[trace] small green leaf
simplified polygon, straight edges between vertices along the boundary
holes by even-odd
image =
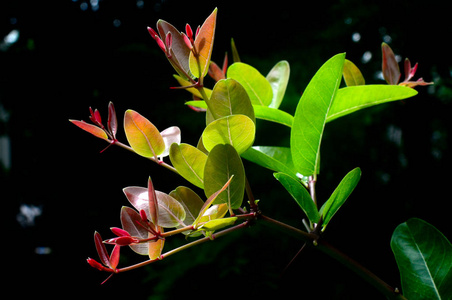
[[[241,154],[242,157],[248,160],[271,170],[288,174],[295,178],[297,173],[294,166],[292,161],[290,148],[286,147],[266,146],[255,146],[248,149],[248,150]]]
[[[165,149],[165,144],[163,139],[160,133],[154,125],[147,119],[138,113],[132,110],[128,110],[125,112],[124,123],[124,128],[126,135],[128,141],[133,150],[138,154],[145,157],[153,157],[157,158],[157,156],[163,153]]]
[[[224,203],[228,204],[229,209],[236,209],[240,207],[243,201],[245,186],[245,172],[241,158],[235,149],[230,145],[227,144],[223,145],[216,145],[210,152],[208,156],[204,172],[205,176],[204,183],[204,188],[206,196],[208,196],[219,190],[232,175],[234,178],[227,188],[226,192],[219,195],[213,204]]]
[[[323,218],[323,225],[325,229],[331,219],[334,215],[345,202],[357,185],[359,181],[361,176],[361,172],[360,168],[356,168],[351,171],[344,177],[328,200],[324,204],[320,209],[320,213]]]
[[[183,143],[179,145],[173,142],[170,149],[170,158],[171,162],[178,172],[183,177],[191,183],[203,189],[204,185],[204,169],[207,158],[207,155],[195,147],[188,144]]]
[[[222,117],[239,114],[248,116],[251,120],[255,121],[254,111],[249,97],[246,91],[240,83],[233,79],[223,79],[216,83],[210,98],[207,102],[209,109],[211,112],[214,119],[218,119]]]
[[[205,129],[202,135],[203,145],[210,152],[217,144],[228,144],[233,146],[239,154],[243,153],[245,151],[253,144],[255,136],[255,124],[250,118],[244,115],[234,115],[230,116],[224,117],[210,123]]]
[[[272,88],[273,93],[273,97],[269,107],[274,108],[279,108],[285,94],[289,79],[290,75],[290,70],[289,63],[285,60],[279,62],[271,69],[266,78],[269,82]]]
[[[411,88],[395,85],[365,85],[361,86],[356,86],[343,88],[338,90],[334,101],[328,113],[327,122],[329,122],[338,118],[362,109],[376,105],[388,102],[400,100],[412,97],[416,95],[417,91]]]
[[[198,227],[199,230],[210,231],[215,231],[234,224],[236,222],[237,218],[238,217],[229,217],[227,218],[215,219],[207,222]]]
[[[452,299],[452,245],[442,233],[429,223],[419,219],[413,218],[404,223],[400,224],[395,230],[392,236],[391,243],[391,248],[394,254],[401,276],[402,290],[405,297],[409,299]]]
[[[291,176],[283,173],[275,173],[274,175],[276,179],[280,182],[293,198],[302,209],[305,213],[309,220],[313,223],[319,223],[320,215],[315,204],[314,203],[309,192],[307,190],[301,183],[300,181],[295,179]]]
[[[292,126],[294,117],[288,113],[284,111],[274,108],[257,105],[253,105],[255,116],[256,118],[265,120],[281,124],[290,127]]]
[[[352,86],[365,85],[365,81],[363,76],[361,72],[357,66],[352,62],[346,59],[344,62],[343,73],[344,80],[347,86]]]
[[[320,166],[320,147],[327,116],[334,99],[341,80],[345,54],[338,54],[326,62],[316,73],[308,85],[301,98],[297,106],[291,132],[291,142],[292,158],[298,172],[305,176],[318,174]]]
[[[234,79],[240,83],[244,87],[248,94],[250,98],[252,104],[266,106],[270,105],[272,101],[273,95],[272,87],[266,78],[257,70],[253,67],[249,65],[242,63],[234,63],[228,68],[227,73],[227,77]]]

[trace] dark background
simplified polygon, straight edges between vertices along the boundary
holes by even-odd
[[[333,55],[343,51],[361,69],[368,83],[384,83],[378,76],[381,65],[380,45],[385,40],[401,58],[409,57],[413,63],[419,62],[417,77],[436,82],[434,86],[417,88],[419,95],[412,99],[366,110],[328,124],[322,146],[322,168],[317,189],[320,201],[324,201],[347,172],[358,165],[363,171],[362,179],[353,195],[330,224],[326,236],[330,242],[362,263],[393,286],[400,286],[397,267],[389,246],[391,235],[396,226],[411,217],[419,217],[434,225],[450,238],[452,234],[449,219],[451,151],[450,118],[452,96],[450,46],[452,27],[449,17],[450,5],[445,1],[358,1],[354,0],[306,2],[282,1],[192,1],[158,0],[128,1],[100,0],[21,1],[3,0],[0,4],[0,39],[17,29],[20,38],[10,45],[0,40],[0,134],[10,139],[10,159],[1,174],[3,272],[7,278],[2,285],[18,299],[45,296],[47,300],[74,297],[117,299],[126,296],[136,299],[156,299],[265,296],[330,299],[384,299],[381,295],[341,265],[313,249],[307,248],[283,275],[282,271],[303,244],[299,240],[260,225],[173,256],[154,265],[114,277],[104,286],[99,285],[107,276],[86,264],[86,257],[97,258],[92,234],[96,229],[106,238],[112,236],[109,227],[120,226],[119,213],[121,206],[128,205],[121,189],[127,186],[146,186],[147,176],[152,176],[156,188],[167,193],[185,181],[148,161],[115,147],[99,154],[106,144],[70,124],[67,119],[88,119],[88,107],[98,108],[105,120],[108,102],[113,100],[120,120],[125,109],[134,109],[149,118],[160,130],[175,125],[181,128],[183,142],[195,144],[204,126],[204,118],[182,105],[190,97],[187,92],[168,89],[176,84],[171,67],[145,29],[161,18],[181,29],[188,22],[195,28],[218,6],[218,21],[213,60],[221,64],[225,51],[230,51],[230,38],[234,38],[242,59],[265,74],[281,59],[291,63],[291,79],[283,108],[292,114],[303,90],[317,69]],[[247,173],[264,213],[301,228],[301,211],[268,171],[246,163]],[[289,130],[259,121],[261,129],[256,145],[287,145]],[[37,207],[42,213],[28,224],[20,214],[20,206]],[[122,267],[145,259],[123,248]],[[184,241],[176,238],[167,242],[167,250]],[[372,54],[369,61],[362,61],[364,53]],[[125,139],[121,128],[119,138]]]

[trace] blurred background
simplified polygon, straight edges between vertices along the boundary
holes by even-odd
[[[360,68],[368,84],[382,83],[380,43],[388,42],[401,62],[407,57],[419,66],[415,79],[421,76],[436,85],[417,88],[419,95],[412,99],[368,109],[328,124],[322,146],[322,169],[317,188],[319,201],[325,201],[345,174],[356,166],[362,167],[362,179],[352,196],[330,224],[326,236],[328,240],[394,286],[400,286],[397,267],[389,246],[391,235],[396,226],[412,217],[422,218],[452,238],[448,209],[450,198],[452,82],[450,2],[442,1],[364,1],[353,0],[308,2],[280,1],[72,0],[42,1],[2,0],[0,4],[0,176],[3,233],[2,248],[6,278],[5,291],[13,291],[15,300],[39,296],[53,299],[78,298],[118,299],[127,296],[136,299],[165,299],[228,296],[239,298],[276,295],[296,298],[337,299],[384,299],[374,289],[336,262],[310,248],[304,250],[284,274],[283,270],[302,246],[302,242],[260,225],[183,252],[151,266],[116,276],[104,285],[99,285],[108,275],[91,268],[86,262],[87,257],[98,258],[92,238],[96,229],[105,238],[112,236],[109,227],[120,227],[119,215],[121,206],[128,204],[121,189],[128,186],[145,186],[149,175],[158,190],[168,193],[185,182],[172,173],[122,149],[113,147],[99,154],[107,144],[70,124],[67,119],[88,119],[90,106],[99,110],[106,121],[108,102],[113,100],[120,120],[126,109],[134,109],[148,118],[161,130],[174,125],[181,127],[183,142],[195,144],[204,127],[204,116],[188,109],[182,104],[191,97],[187,92],[168,89],[176,85],[170,65],[145,28],[163,19],[182,29],[188,21],[194,29],[218,6],[218,17],[213,60],[221,64],[226,51],[230,52],[230,39],[234,38],[242,60],[266,74],[279,60],[289,60],[291,76],[286,97],[281,108],[293,114],[303,90],[318,68],[333,55],[342,52]],[[263,212],[274,218],[301,228],[301,210],[268,171],[245,162],[248,175]],[[260,132],[255,145],[288,145],[289,129],[259,121]],[[124,248],[120,266],[145,260]],[[185,241],[174,237],[166,243],[167,250]],[[121,127],[118,136],[126,141]]]

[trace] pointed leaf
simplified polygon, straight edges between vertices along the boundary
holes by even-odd
[[[320,215],[315,204],[314,203],[309,192],[307,190],[301,183],[300,181],[295,179],[291,176],[283,173],[275,173],[274,175],[277,180],[281,183],[302,209],[308,218],[312,223],[319,223]]]
[[[152,182],[151,177],[149,177],[148,182],[148,201],[149,215],[148,215],[152,223],[156,225],[159,224],[159,205],[157,196]]]
[[[326,227],[331,219],[334,215],[345,202],[357,185],[360,179],[361,173],[360,168],[356,168],[351,171],[344,177],[328,200],[324,204],[320,209],[320,213],[323,218],[323,226]]]
[[[344,80],[347,86],[352,86],[365,85],[365,81],[363,76],[361,72],[357,66],[352,62],[346,59],[344,62],[343,73]]]
[[[198,229],[208,231],[215,231],[223,228],[229,226],[233,225],[236,222],[237,218],[238,217],[231,217],[227,218],[215,219],[207,222],[200,226]]]
[[[255,134],[255,124],[250,118],[244,115],[233,115],[231,116],[224,117],[210,123],[205,129],[202,135],[203,143],[206,149],[210,152],[217,144],[228,144],[233,146],[237,151],[240,154],[247,150],[254,142]]]
[[[400,224],[395,230],[392,236],[391,243],[391,248],[394,254],[401,276],[402,289],[404,296],[410,299],[452,299],[452,245],[442,233],[429,223],[419,219],[413,218],[404,223]]]
[[[235,149],[230,145],[227,144],[223,145],[216,145],[210,152],[206,162],[205,171],[204,188],[206,196],[208,196],[218,191],[231,176],[235,178],[227,188],[227,192],[219,195],[216,199],[214,203],[227,203],[230,209],[236,209],[240,207],[243,201],[245,186],[245,172],[241,158]]]
[[[290,67],[288,61],[279,61],[270,71],[266,77],[267,80],[270,84],[272,88],[273,93],[273,97],[269,107],[274,108],[279,108],[285,94],[289,79],[290,75]]]
[[[110,267],[110,258],[107,251],[102,239],[99,233],[96,231],[94,235],[95,244],[97,252],[101,261],[105,266]]]
[[[149,259],[153,260],[156,259],[160,259],[161,257],[161,253],[162,253],[165,241],[164,239],[159,239],[153,242],[147,243],[146,243],[148,247],[148,253]],[[162,233],[164,232],[163,228],[159,226],[158,227],[157,229]]]
[[[188,144],[181,143],[180,145],[174,144],[171,146],[170,153],[170,158],[171,162],[178,172],[183,177],[191,183],[201,188],[205,187],[204,186],[204,167],[208,156],[198,149]]]
[[[142,156],[147,157],[153,157],[157,158],[158,155],[162,154],[165,149],[165,144],[163,139],[160,133],[154,125],[147,119],[138,113],[132,110],[128,110],[125,112],[124,123],[124,127],[127,139],[130,145],[136,153]]]
[[[389,45],[385,44],[387,43],[382,43],[382,68],[383,76],[387,83],[391,85],[395,85],[399,82],[401,75],[398,63],[392,50]]]
[[[118,126],[116,112],[114,106],[112,102],[109,102],[108,109],[108,116],[107,125],[109,130],[113,136],[114,139],[116,137],[117,129]]]
[[[418,92],[410,88],[396,85],[365,85],[363,86],[356,86],[344,88],[338,90],[334,101],[328,113],[327,122],[331,121],[359,110],[376,105],[408,98],[416,95]]]
[[[244,63],[235,63],[229,67],[227,71],[227,78],[231,78],[236,80],[244,87],[248,94],[250,98],[252,104],[266,106],[270,105],[272,101],[273,95],[272,87],[266,78],[257,70],[253,67]]]
[[[119,245],[115,245],[111,253],[110,260],[110,267],[114,270],[116,270],[117,267],[119,262],[120,254],[120,247]]]
[[[214,119],[218,119],[222,117],[239,114],[248,116],[251,120],[255,121],[254,111],[249,97],[246,91],[240,83],[233,79],[225,79],[217,82],[214,87],[213,91],[209,100],[206,101]]]
[[[292,161],[291,152],[290,148],[286,147],[266,146],[255,146],[248,149],[248,150],[241,154],[242,157],[259,165],[274,171],[285,173],[290,175],[296,179],[296,171]]]
[[[242,62],[241,61],[237,48],[235,44],[235,42],[233,38],[231,38],[231,45],[233,60],[234,63],[238,62]]]
[[[193,75],[198,78],[205,77],[208,71],[212,52],[215,32],[216,24],[217,8],[215,8],[211,15],[207,18],[197,34],[194,43],[194,48],[196,49],[198,56],[198,60],[192,51],[190,52],[189,59],[189,64],[190,70]]]
[[[108,137],[105,131],[100,128],[97,126],[87,123],[83,121],[73,120],[68,120],[72,123],[82,129],[88,132],[97,137],[105,140],[108,141]]]
[[[300,100],[297,106],[291,131],[291,144],[292,158],[295,166],[298,172],[305,176],[315,175],[319,173],[320,151],[320,147],[327,116],[334,99],[341,80],[345,54],[338,54],[326,62],[317,72],[309,83]]]

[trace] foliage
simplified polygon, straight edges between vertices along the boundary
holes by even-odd
[[[301,96],[294,115],[279,109],[289,81],[290,67],[288,61],[279,61],[265,77],[255,68],[241,61],[235,44],[231,43],[234,63],[228,66],[227,55],[221,68],[211,60],[215,33],[217,8],[194,33],[189,24],[182,33],[169,23],[162,20],[157,21],[157,30],[147,29],[177,73],[175,77],[181,88],[191,93],[194,99],[185,103],[194,110],[205,113],[206,125],[196,146],[181,142],[181,130],[177,127],[171,127],[160,132],[154,124],[136,111],[129,109],[124,114],[124,129],[129,146],[116,139],[118,124],[114,105],[109,103],[107,127],[103,125],[99,111],[90,109],[92,125],[83,121],[69,120],[75,125],[99,138],[138,154],[183,177],[187,182],[205,191],[202,197],[189,187],[179,186],[169,193],[155,190],[150,177],[146,187],[126,187],[123,191],[131,206],[121,208],[121,228],[110,229],[117,237],[103,240],[97,231],[94,236],[95,244],[101,263],[89,258],[88,263],[95,268],[113,274],[131,270],[152,263],[189,248],[259,222],[264,222],[295,235],[334,258],[371,283],[386,296],[393,299],[404,299],[399,290],[391,287],[372,273],[327,243],[322,235],[332,219],[350,196],[361,178],[361,169],[355,168],[345,175],[329,198],[322,203],[317,199],[316,188],[321,162],[321,145],[324,131],[330,122],[367,107],[412,97],[418,93],[412,87],[430,84],[422,80],[411,81],[417,69],[417,63],[413,68],[408,58],[405,62],[405,80],[399,83],[401,74],[393,52],[387,44],[382,45],[383,62],[382,69],[384,77],[389,85],[367,85],[357,65],[346,59],[345,53],[337,54],[324,63],[313,77]],[[391,243],[401,274],[403,293],[411,299],[435,298],[440,299],[452,297],[451,246],[445,237],[431,225],[417,219],[412,219],[396,228]],[[302,230],[270,218],[262,212],[249,184],[242,158],[274,171],[274,176],[300,207],[306,229]],[[290,147],[274,145],[270,146],[253,145],[259,130],[256,118],[290,127]],[[128,246],[138,254],[148,256],[148,260],[128,267],[118,268],[121,247]],[[163,253],[166,239],[177,234],[185,235],[189,243]],[[216,81],[211,89],[204,86],[204,79],[208,75]],[[115,245],[109,255],[105,244]],[[343,77],[346,86],[340,86]],[[170,163],[163,161],[168,155]]]

